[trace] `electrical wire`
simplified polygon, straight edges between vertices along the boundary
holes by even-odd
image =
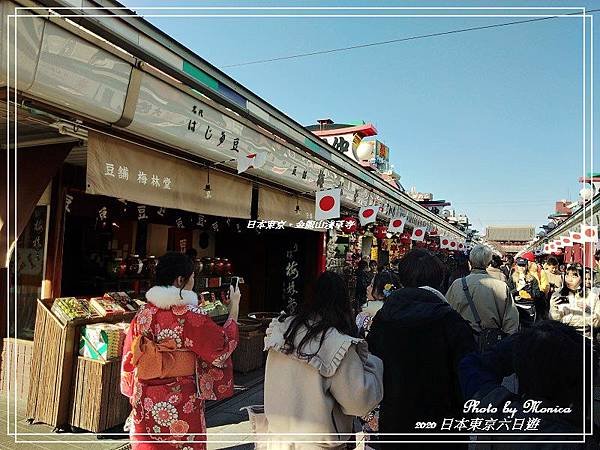
[[[560,15],[538,18],[481,26],[460,29],[414,36],[383,41],[374,42],[350,46],[310,52],[291,55],[259,60],[245,62],[222,66],[222,68],[233,68],[252,65],[295,59],[320,55],[365,48],[392,44],[416,40],[443,36],[502,27],[542,21],[572,15],[582,15],[581,11]],[[600,11],[600,9],[591,9],[583,12],[587,14]]]

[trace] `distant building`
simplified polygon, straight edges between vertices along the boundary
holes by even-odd
[[[487,241],[503,253],[516,253],[522,249],[526,244],[536,238],[535,228],[532,224],[531,226],[490,226],[486,228],[485,239]]]

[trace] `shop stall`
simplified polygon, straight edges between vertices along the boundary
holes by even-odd
[[[406,217],[414,226],[437,226],[458,237],[465,234],[414,202],[406,193],[374,175],[235,82],[173,41],[165,42],[149,33],[144,19],[90,18],[80,11],[77,25],[56,13],[50,20],[39,11],[22,20],[15,31],[19,63],[17,85],[10,86],[0,103],[3,110],[16,109],[3,131],[17,130],[18,145],[3,150],[2,164],[19,159],[18,185],[1,186],[0,208],[12,209],[19,192],[19,218],[9,234],[1,233],[3,282],[8,268],[14,272],[7,301],[10,333],[2,355],[2,385],[24,390],[4,381],[18,373],[29,374],[28,415],[33,421],[100,431],[120,421],[128,408],[115,383],[123,330],[152,284],[156,259],[166,251],[195,252],[196,290],[206,313],[220,321],[227,316],[227,292],[231,276],[243,277],[241,313],[264,321],[246,324],[246,345],[234,359],[240,372],[250,370],[245,354],[260,365],[256,349],[268,317],[304,301],[319,273],[328,268],[348,274],[360,255],[388,261],[394,252],[401,252],[402,237],[374,238],[372,229],[361,236],[350,231],[298,226],[313,220],[316,192],[339,187],[344,214],[353,217],[366,205],[377,208],[381,227],[396,216]],[[6,45],[1,47],[0,85],[8,85],[6,64],[17,59]],[[6,18],[18,4],[2,1],[1,29],[11,27]],[[0,209],[0,221],[8,222],[7,210]]]

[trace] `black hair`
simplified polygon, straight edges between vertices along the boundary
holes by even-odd
[[[398,270],[401,282],[404,287],[413,288],[424,286],[428,286],[441,291],[445,276],[445,267],[439,258],[433,253],[427,250],[418,248],[410,251],[404,256],[400,262]]]
[[[358,264],[357,269],[359,272],[368,269],[369,266],[366,260],[361,259]]]
[[[385,270],[377,273],[374,277],[373,281],[372,296],[374,292],[380,296],[384,296],[384,289],[387,284],[391,284],[392,286],[390,290],[391,291],[399,289],[401,286],[401,282],[399,276],[394,271]]]
[[[184,254],[177,252],[168,252],[160,257],[157,264],[156,269],[155,284],[158,286],[172,286],[174,281],[180,276],[183,277],[186,283],[194,272],[194,266],[192,260]],[[180,297],[183,298],[182,296],[183,286],[180,290]]]
[[[598,251],[597,249],[594,255],[594,257],[596,261],[600,261],[600,248]]]
[[[576,272],[579,276],[581,280],[581,283],[577,291],[580,292],[583,290],[584,282],[584,272],[583,267],[580,263],[575,263],[567,266],[565,273],[565,277],[568,272]],[[560,293],[561,296],[568,296],[570,291],[565,281],[561,290]]]
[[[374,267],[378,268],[378,262],[375,260],[371,260],[369,263],[369,267],[376,266]]]
[[[187,249],[185,253],[192,261],[196,261],[195,260],[197,256],[197,250],[192,247],[188,249]]]
[[[564,407],[574,406],[572,417],[582,417],[576,411],[581,411],[583,394],[583,345],[590,345],[583,336],[575,328],[557,321],[549,320],[540,322],[531,327],[524,330],[517,335],[513,348],[513,365],[519,381],[519,393],[523,398],[535,400],[546,400],[554,404]],[[592,350],[587,348],[588,354]]]
[[[551,256],[547,259],[547,264],[553,266],[558,266],[559,264],[557,257]]]
[[[510,255],[507,255],[506,258],[508,264],[511,265],[514,263],[514,256]]]
[[[298,311],[293,317],[287,330],[284,334],[284,343],[283,352],[287,354],[294,352],[301,358],[311,358],[317,353],[324,341],[327,331],[334,327],[340,333],[357,337],[357,330],[352,315],[352,310],[347,287],[342,277],[334,272],[325,271],[318,278],[315,286],[314,295],[300,304]],[[304,346],[314,339],[321,337],[318,349],[312,354],[308,354],[303,351]],[[305,327],[308,331],[295,348],[295,339],[300,327]],[[289,312],[281,315],[278,320],[282,322],[289,316]]]
[[[500,256],[495,254],[493,254],[492,257],[490,264],[493,268],[500,268],[502,265],[502,260]]]

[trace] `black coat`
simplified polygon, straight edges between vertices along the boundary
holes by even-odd
[[[404,288],[392,293],[374,319],[367,339],[370,351],[384,361],[384,396],[381,406],[379,422],[379,433],[423,433],[428,431],[415,428],[417,422],[437,422],[438,434],[444,418],[458,418],[462,417],[463,401],[458,376],[458,363],[465,354],[475,350],[475,343],[470,326],[450,305],[432,292],[418,288]]]

